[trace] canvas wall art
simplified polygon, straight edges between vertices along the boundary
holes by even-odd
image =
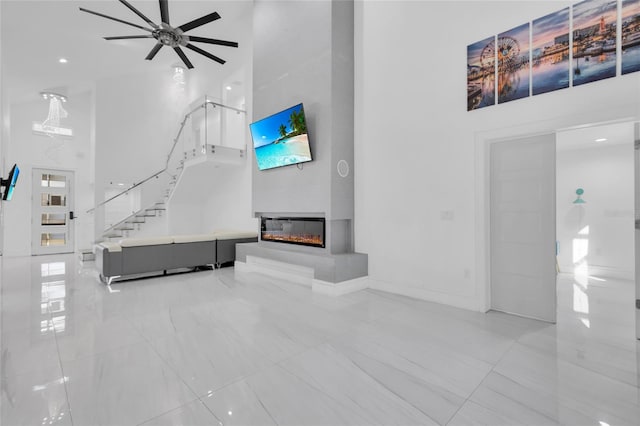
[[[495,35],[467,46],[467,97],[468,111],[481,108],[495,104]]]
[[[622,36],[621,39],[622,54],[621,59],[621,73],[624,74],[640,71],[640,0],[622,0],[622,12],[621,27]]]
[[[530,61],[529,57],[530,41],[530,25],[527,23],[505,32],[498,35],[496,47],[498,66],[498,103],[502,103],[530,96]]]
[[[616,54],[617,0],[586,0],[573,6],[573,85],[575,86],[616,76]]]
[[[570,8],[564,9],[537,19],[532,22],[532,94],[535,95],[569,87],[570,67],[569,49],[570,23],[569,16]]]

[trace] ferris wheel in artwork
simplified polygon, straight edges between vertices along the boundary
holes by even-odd
[[[508,67],[516,63],[516,61],[519,56],[521,51],[519,42],[515,38],[508,36],[498,37],[497,49],[498,62],[499,66],[506,66]]]
[[[482,69],[490,69],[494,68],[495,64],[495,59],[496,55],[495,48],[495,44],[492,39],[482,50],[480,56],[480,62]]]
[[[483,49],[480,56],[480,61],[482,69],[495,67],[496,58],[500,67],[509,66],[515,63],[520,53],[520,44],[515,38],[508,36],[501,36],[497,38],[497,44],[493,41],[489,42]]]

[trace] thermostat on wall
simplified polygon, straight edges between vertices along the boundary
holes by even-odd
[[[337,163],[337,171],[339,175],[339,176],[343,177],[343,178],[348,176],[350,171],[349,164],[346,160],[339,160]]]

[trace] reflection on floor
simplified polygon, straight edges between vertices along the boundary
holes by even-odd
[[[375,291],[364,291],[336,298],[312,294],[308,288],[257,274],[235,274],[233,268],[126,282],[107,287],[97,281],[92,263],[82,266],[72,255],[3,259],[1,272],[2,318],[1,425],[99,425],[174,424],[304,425],[380,424],[427,425],[505,424],[637,425],[640,418],[640,400],[638,382],[639,346],[634,333],[633,283],[593,277],[579,284],[569,276],[560,277],[558,325],[551,325],[498,313],[479,314]]]

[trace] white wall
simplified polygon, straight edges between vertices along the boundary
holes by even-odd
[[[164,73],[134,74],[99,80],[96,85],[96,139],[97,143],[96,172],[97,183],[105,184],[110,181],[131,184],[162,169],[188,103],[185,92],[178,91],[172,79],[172,71],[168,68]]]
[[[491,139],[511,137],[622,117],[639,117],[640,73],[633,74],[468,112],[466,102],[466,46],[472,43],[560,9],[574,3],[561,1],[536,1],[488,2],[480,1],[370,2],[357,2],[355,24],[356,46],[355,159],[356,251],[369,254],[369,276],[373,287],[475,310],[484,310],[488,307],[487,250],[487,217],[486,148]]]
[[[21,170],[18,183],[12,201],[4,203],[4,255],[31,255],[31,204],[32,168],[44,168],[70,170],[75,171],[75,210],[78,219],[73,222],[75,229],[75,249],[91,247],[92,235],[91,231],[92,225],[91,218],[83,213],[93,205],[93,168],[90,159],[92,155],[91,132],[91,113],[92,95],[88,92],[69,96],[69,100],[64,106],[70,116],[61,120],[61,126],[73,128],[74,134],[73,139],[53,139],[49,137],[34,134],[31,129],[33,121],[43,121],[47,116],[49,106],[47,101],[41,100],[11,105],[11,128],[8,146],[8,163],[17,163]]]
[[[208,144],[217,144],[238,149],[247,149],[244,162],[239,165],[232,166],[216,165],[213,161],[188,166],[180,178],[172,198],[168,201],[167,222],[167,233],[172,234],[185,234],[207,232],[224,229],[249,230],[258,230],[257,220],[252,216],[251,203],[252,186],[251,169],[253,163],[252,150],[246,148],[250,145],[248,126],[252,119],[250,106],[252,102],[252,57],[253,53],[251,16],[239,21],[242,36],[237,39],[242,48],[242,60],[235,64],[227,64],[217,79],[191,81],[194,85],[199,84],[205,88],[204,81],[212,87],[200,92],[211,96],[213,101],[246,111],[240,114],[218,107],[213,110],[209,109],[207,124]],[[185,128],[186,134],[180,138],[185,140],[188,147],[200,145],[194,132],[199,128],[200,140],[204,141],[204,114],[197,112]],[[230,91],[225,88],[232,87]]]
[[[9,103],[6,97],[2,96],[0,99],[0,173],[2,177],[5,177],[7,168],[6,154],[9,136]],[[4,209],[2,204],[0,201],[0,254],[3,254],[4,242]],[[5,89],[5,75],[4,68],[0,63],[0,93],[3,93]],[[0,23],[2,18],[2,6],[0,3]],[[2,43],[0,43],[0,58],[2,58]]]
[[[252,158],[248,156],[241,165],[216,165],[212,163],[201,163],[187,168],[181,178],[175,192],[168,205],[168,234],[186,234],[217,231],[218,230],[242,230],[257,231],[258,227],[257,219],[253,218],[251,212],[251,172]]]
[[[625,124],[628,128],[628,139],[625,143],[580,149],[562,150],[563,134],[559,134],[557,142],[559,149],[556,156],[557,222],[557,237],[559,244],[558,260],[561,271],[573,273],[576,266],[583,268],[586,263],[590,275],[619,277],[634,280],[634,235],[632,231],[634,224],[634,171],[633,128],[631,124]],[[583,188],[585,204],[574,204],[576,188]]]

